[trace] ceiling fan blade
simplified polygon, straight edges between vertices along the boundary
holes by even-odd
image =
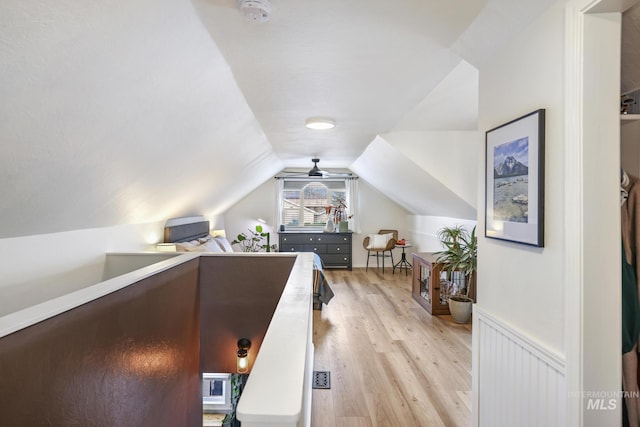
[[[315,177],[319,178],[338,177],[351,177],[353,173],[332,172],[320,169],[317,163],[321,160],[317,158],[313,158],[312,161],[314,165],[311,170],[307,172],[299,171],[289,171],[285,170],[281,172],[281,173],[291,177]]]

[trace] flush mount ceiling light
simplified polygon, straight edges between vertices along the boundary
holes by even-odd
[[[271,9],[271,4],[269,0],[239,0],[238,3],[241,12],[247,20],[260,23],[265,22],[270,19]]]
[[[321,117],[314,117],[308,118],[305,122],[305,126],[310,129],[319,130],[324,130],[331,129],[335,127],[335,122],[333,119]]]

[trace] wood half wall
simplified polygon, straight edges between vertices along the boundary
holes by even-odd
[[[0,339],[0,426],[45,426],[193,427],[202,425],[201,372],[235,372],[234,351],[238,337],[247,337],[253,341],[252,354],[254,360],[296,257],[259,257],[229,256],[215,257],[201,256],[141,280],[117,291],[4,337]]]
[[[239,338],[249,338],[253,344],[249,352],[251,368],[295,261],[295,256],[201,256],[200,261],[200,317],[201,321],[200,348],[200,372],[236,372],[236,362],[237,342]]]

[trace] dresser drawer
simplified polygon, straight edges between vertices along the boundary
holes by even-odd
[[[350,267],[350,254],[324,254],[320,256],[327,267],[332,266],[339,266]]]
[[[326,233],[326,234],[316,236],[316,242],[321,242],[327,244],[348,244],[350,241],[351,235],[346,235]]]
[[[315,235],[309,234],[284,234],[280,235],[280,239],[281,245],[288,244],[298,244],[315,243]]]
[[[319,244],[303,245],[302,244],[294,245],[290,244],[280,245],[279,252],[312,252],[320,254],[324,254],[327,250],[326,245]]]
[[[342,254],[349,255],[349,251],[350,247],[348,244],[340,245],[342,244],[329,244],[327,245],[326,246],[326,253],[329,254]]]
[[[326,245],[322,244],[313,244],[309,245],[304,245],[304,251],[307,252],[313,252],[318,254],[322,254],[326,253]]]
[[[282,252],[305,252],[305,245],[283,244],[279,246],[279,251]]]

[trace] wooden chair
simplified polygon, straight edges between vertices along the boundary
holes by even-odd
[[[363,246],[368,252],[366,267],[366,271],[368,271],[369,257],[376,256],[377,267],[379,268],[379,257],[382,256],[382,261],[383,275],[384,273],[384,259],[388,256],[391,258],[391,267],[395,266],[394,265],[392,250],[395,246],[398,239],[398,231],[394,230],[380,229],[377,234],[380,235],[385,235],[390,234],[393,236],[386,240],[384,245],[379,247],[375,246],[375,242],[373,242],[370,235],[365,237],[363,241]],[[389,255],[384,255],[388,250]]]

